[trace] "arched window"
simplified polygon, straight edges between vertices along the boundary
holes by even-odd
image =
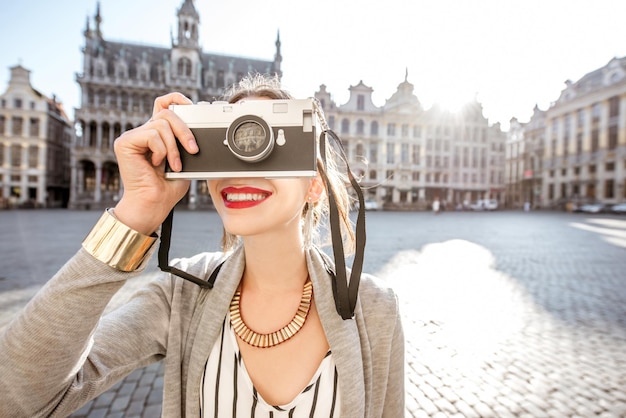
[[[371,136],[378,136],[378,123],[377,121],[373,121],[371,124],[370,131]]]
[[[364,121],[361,119],[360,118],[357,122],[357,134],[361,134],[360,135],[364,134]]]
[[[341,132],[342,134],[346,134],[349,133],[350,123],[348,119],[343,119],[341,123]]]
[[[110,148],[112,144],[109,143],[110,139],[110,126],[108,122],[104,122],[102,125],[102,140],[101,144],[102,148],[106,150]]]
[[[356,146],[356,157],[365,157],[364,148],[363,144],[362,143],[358,143]]]
[[[190,59],[186,58],[181,58],[178,62],[178,75],[182,77],[189,77],[191,76],[191,72],[192,64]]]
[[[120,110],[125,111],[131,110],[129,108],[129,97],[127,93],[123,91],[120,96],[121,96]]]

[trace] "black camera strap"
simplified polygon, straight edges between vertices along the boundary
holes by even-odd
[[[172,209],[163,223],[161,229],[161,233],[160,246],[158,252],[158,266],[162,271],[173,274],[184,279],[192,282],[204,288],[213,288],[218,273],[221,265],[215,269],[208,281],[203,280],[197,277],[175,267],[169,265],[169,251],[171,243],[171,237],[173,221],[174,209],[173,207]]]
[[[333,278],[332,287],[337,311],[344,320],[353,318],[358,296],[358,291],[362,270],[366,237],[364,199],[361,189],[350,168],[344,151],[339,138],[332,130],[326,130],[321,133],[320,144],[320,152],[324,170],[320,173],[326,186],[329,202],[329,219],[335,267],[334,274],[327,265],[327,269]],[[327,161],[326,150],[327,136],[333,140],[336,150],[346,165],[346,169],[349,180],[358,197],[359,205],[357,220],[355,226],[356,247],[349,282],[347,278],[346,262],[344,250],[338,209],[333,188],[326,174],[327,168]],[[210,277],[206,281],[175,267],[169,265],[169,254],[173,221],[174,209],[173,207],[162,225],[160,245],[158,252],[158,266],[162,271],[173,274],[184,279],[192,282],[204,288],[212,289],[216,280],[221,265],[213,271]]]
[[[329,216],[333,253],[335,264],[335,271],[333,285],[333,289],[336,308],[340,316],[345,320],[353,317],[358,296],[358,291],[363,264],[366,239],[365,216],[365,205],[362,191],[349,166],[344,150],[338,137],[332,130],[326,130],[321,133],[320,144],[320,152],[324,169],[321,174],[326,186],[329,202]],[[326,136],[334,140],[336,150],[346,165],[346,171],[350,182],[357,196],[359,202],[357,220],[355,226],[356,247],[349,282],[347,276],[346,263],[337,204],[332,187],[327,176]]]

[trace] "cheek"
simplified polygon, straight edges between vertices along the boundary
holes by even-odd
[[[217,188],[216,181],[212,180],[207,180],[207,186],[209,193],[211,197],[214,202],[218,199],[221,200],[221,195],[218,191]]]

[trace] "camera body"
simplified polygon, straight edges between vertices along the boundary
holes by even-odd
[[[314,177],[317,172],[318,143],[321,130],[313,99],[299,99],[297,100],[244,100],[236,103],[218,102],[201,102],[195,105],[171,105],[170,109],[184,121],[195,136],[199,149],[198,154],[189,154],[178,143],[182,164],[182,172],[173,172],[167,165],[165,178],[202,179],[248,177],[278,178],[283,177]]]

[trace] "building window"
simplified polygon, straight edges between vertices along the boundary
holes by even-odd
[[[0,166],[1,168],[4,164],[4,144],[0,143]]]
[[[28,167],[31,168],[37,168],[38,164],[38,155],[39,151],[37,146],[35,145],[31,145],[30,147],[29,145],[28,156]]]
[[[21,109],[23,104],[22,103],[22,99],[18,98],[15,98],[14,101],[14,108]]]
[[[597,122],[600,120],[601,112],[601,108],[600,103],[594,103],[592,107],[592,120],[593,122]]]
[[[618,96],[614,96],[609,99],[609,118],[611,118],[619,116],[619,111],[620,99]]]
[[[39,120],[38,118],[31,118],[30,121],[29,132],[29,136],[32,137],[38,137],[40,133],[40,129]]]
[[[410,162],[409,145],[410,144],[402,144],[401,147],[401,162],[406,164]]]
[[[377,174],[376,170],[370,170],[369,173],[369,179],[372,180],[376,180],[377,178]]]
[[[599,147],[599,130],[597,129],[593,129],[591,135],[591,152],[594,153],[598,151]]]
[[[184,57],[179,60],[178,65],[178,75],[182,77],[190,77],[191,75],[192,65],[191,60],[185,57]]]
[[[358,95],[357,98],[357,110],[362,111],[364,110],[364,105],[365,99],[363,95]]]
[[[396,127],[394,123],[390,123],[388,124],[387,125],[387,135],[390,136],[395,136],[396,132],[395,134]]]
[[[413,136],[414,138],[418,138],[421,137],[421,126],[416,125],[416,126],[413,127]]]
[[[363,135],[364,133],[364,121],[360,119],[357,122],[357,134]]]
[[[21,167],[22,159],[22,149],[21,145],[17,144],[13,144],[12,146],[11,144],[11,167],[13,167],[17,168]]]
[[[341,123],[341,133],[345,134],[349,134],[350,122],[349,120],[344,118]]]
[[[415,145],[412,145],[411,162],[411,163],[415,164],[419,164],[420,156],[420,147],[421,146],[413,144]]]
[[[608,172],[613,172],[615,169],[615,163],[613,162],[607,162],[605,166],[605,171]]]
[[[370,155],[369,162],[372,163],[377,163],[378,161],[378,145],[376,144],[371,144],[370,147]]]
[[[589,174],[595,174],[596,172],[596,165],[589,165],[589,166],[588,170]]]
[[[578,128],[582,128],[584,125],[585,114],[583,109],[579,109],[577,112],[577,126]]]
[[[377,121],[373,121],[371,124],[370,131],[370,135],[373,136],[378,136],[379,132],[378,131],[378,123]]]
[[[358,143],[356,146],[356,153],[355,157],[357,158],[361,158],[365,156],[364,147],[362,143]]]
[[[610,126],[608,132],[608,148],[609,150],[613,150],[617,148],[618,136],[618,128],[615,124],[614,126]]]
[[[610,199],[614,198],[615,196],[614,191],[614,187],[615,183],[613,179],[607,179],[605,182],[605,198]]]
[[[23,123],[23,119],[20,117],[13,117],[12,120],[12,135],[17,136],[21,136],[23,131],[23,126],[22,128]]]
[[[130,110],[129,105],[129,97],[127,93],[126,92],[122,92],[120,95],[120,109],[123,111],[128,111]]]
[[[403,138],[405,138],[409,136],[409,125],[407,124],[403,124],[401,128],[401,133]]]
[[[392,143],[388,143],[387,146],[387,163],[389,164],[393,164],[395,160],[394,157],[394,144]]]
[[[0,115],[0,135],[4,135],[5,131],[5,120],[6,120],[4,115]]]
[[[412,172],[412,180],[416,182],[419,182],[420,178],[420,172],[419,172],[415,171],[417,172]]]

